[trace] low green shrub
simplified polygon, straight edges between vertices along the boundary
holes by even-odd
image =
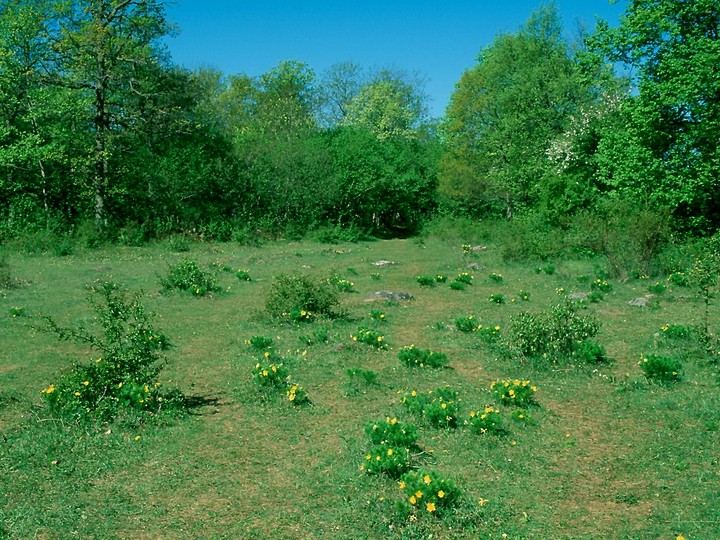
[[[421,468],[406,473],[402,476],[398,485],[402,493],[403,499],[396,504],[397,509],[406,516],[415,516],[426,515],[442,517],[458,505],[461,501],[461,492],[453,481],[442,477],[433,471]]]
[[[392,418],[388,417],[384,420],[372,422],[368,422],[365,427],[365,433],[373,446],[383,445],[388,447],[417,449],[418,432],[416,426],[413,424],[398,421],[395,417]]]
[[[456,318],[454,322],[456,328],[460,331],[464,333],[470,333],[476,331],[478,328],[478,320],[472,315]]]
[[[161,409],[177,410],[184,407],[184,398],[180,392],[162,392],[158,377],[164,363],[163,352],[170,347],[167,338],[152,326],[152,317],[143,306],[138,295],[129,296],[114,282],[99,282],[92,287],[89,302],[94,311],[99,330],[92,332],[82,327],[74,328],[61,327],[49,316],[42,317],[45,323],[44,329],[55,333],[61,341],[71,341],[88,346],[99,353],[89,364],[75,364],[68,372],[41,392],[53,416],[76,420],[112,421],[119,416],[145,418],[156,415]]]
[[[669,356],[650,354],[643,357],[639,364],[647,379],[662,384],[673,383],[681,380],[682,376],[682,363],[677,359]]]
[[[338,290],[325,279],[318,279],[300,275],[280,275],[274,279],[266,297],[266,310],[271,317],[278,318],[290,318],[297,321],[307,321],[316,316],[337,317],[335,310],[339,303]],[[308,317],[308,312],[313,315]]]
[[[249,271],[240,269],[242,270],[236,270],[235,275],[238,280],[242,282],[247,282],[252,281],[251,275],[250,275]]]
[[[594,340],[584,340],[575,343],[571,357],[580,364],[598,364],[607,363],[609,360],[605,348]]]
[[[417,283],[421,286],[426,287],[431,287],[435,285],[435,278],[432,276],[420,276],[416,277],[416,279]]]
[[[488,300],[492,303],[501,304],[505,304],[505,298],[503,294],[499,293],[492,293],[488,298]]]
[[[583,316],[578,314],[576,306],[566,301],[540,313],[522,312],[511,318],[508,347],[518,351],[523,356],[529,358],[542,358],[555,363],[569,358],[577,346],[577,342],[586,340],[595,336],[599,329],[599,323],[591,315]]]
[[[670,339],[687,339],[691,337],[693,333],[693,329],[688,326],[677,324],[666,324],[660,327],[661,332],[661,336]]]
[[[448,358],[446,354],[441,352],[435,352],[428,349],[424,349],[416,348],[413,344],[402,348],[398,353],[398,357],[403,364],[409,367],[418,367],[441,368],[445,366],[448,362]]]
[[[257,350],[264,350],[270,348],[273,342],[272,338],[264,336],[256,335],[247,340],[245,340],[245,344]]]
[[[509,405],[515,407],[522,408],[533,405],[537,405],[535,398],[537,387],[531,384],[531,380],[523,380],[515,379],[513,380],[496,380],[491,383],[490,388],[491,394],[495,400],[504,405]]]
[[[472,285],[474,277],[470,274],[466,272],[464,272],[459,274],[459,275],[455,277],[455,282],[457,282],[461,283],[465,285]]]
[[[394,448],[387,445],[376,445],[369,450],[365,457],[365,463],[362,468],[371,474],[384,474],[392,478],[398,478],[403,474],[410,469],[410,451],[408,448],[398,447]]]
[[[487,406],[482,410],[470,412],[469,418],[465,420],[464,424],[470,427],[474,432],[482,434],[499,435],[507,434],[507,430],[504,428],[502,415],[498,409],[491,406]]]
[[[161,278],[161,284],[164,291],[180,291],[189,292],[195,296],[202,296],[223,290],[216,278],[211,273],[201,270],[197,263],[191,260],[185,260],[173,265],[171,265],[165,278]]]
[[[448,385],[426,393],[421,393],[414,391],[405,394],[401,400],[401,402],[411,414],[413,414],[424,417],[432,426],[451,428],[457,427],[459,410],[458,391],[452,390]]]
[[[377,331],[373,329],[365,327],[358,327],[356,333],[350,336],[353,342],[357,342],[366,344],[378,349],[384,349],[388,347],[384,339],[384,336]]]

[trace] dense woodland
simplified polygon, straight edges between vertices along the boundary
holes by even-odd
[[[192,233],[207,239],[246,240],[260,233],[289,237],[321,228],[384,236],[414,234],[434,215],[443,214],[532,222],[534,229],[569,230],[581,224],[645,224],[649,235],[670,232],[708,236],[720,226],[720,0],[629,0],[618,27],[602,24],[571,39],[561,26],[557,6],[550,4],[536,11],[517,32],[502,34],[482,50],[458,81],[443,119],[429,118],[421,77],[394,69],[372,70],[350,63],[339,63],[320,74],[302,62],[286,61],[259,77],[206,70],[190,71],[173,63],[163,44],[173,30],[162,0],[0,0],[0,244],[34,233],[137,242],[176,233]]]

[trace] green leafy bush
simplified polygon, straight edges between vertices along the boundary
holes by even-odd
[[[251,275],[250,275],[249,271],[240,269],[242,270],[236,270],[235,275],[238,280],[242,282],[247,282],[252,281]]]
[[[455,277],[455,282],[457,282],[461,283],[465,285],[472,285],[474,279],[472,275],[466,272],[464,272],[459,274],[459,275]]]
[[[605,348],[594,340],[585,340],[583,341],[576,342],[572,353],[572,358],[579,363],[588,364],[596,364],[607,363],[609,360]]]
[[[266,297],[266,310],[272,317],[281,318],[290,317],[295,320],[308,320],[312,317],[307,317],[308,312],[315,316],[322,316],[333,317],[337,315],[334,310],[339,303],[338,290],[326,280],[312,278],[300,275],[280,275],[275,278]],[[301,315],[304,310],[305,315]]]
[[[402,348],[398,353],[398,357],[403,364],[409,367],[419,367],[442,368],[447,364],[448,358],[446,354],[441,352],[436,352],[426,349],[416,348],[413,344]]]
[[[401,447],[411,449],[417,449],[418,432],[415,424],[401,422],[394,418],[387,417],[385,420],[372,422],[368,422],[365,427],[365,432],[372,445],[383,445],[391,447]]]
[[[265,364],[258,362],[252,372],[252,378],[258,386],[265,388],[285,388],[287,385],[290,377],[288,372],[282,363],[275,363]]]
[[[373,329],[362,326],[358,328],[356,333],[350,336],[353,342],[364,343],[378,349],[384,349],[388,347],[384,339],[384,336],[377,331]]]
[[[678,359],[668,356],[651,354],[643,357],[639,364],[647,379],[661,384],[672,383],[680,381],[682,377],[682,363]]]
[[[417,283],[421,286],[426,287],[431,287],[435,285],[435,278],[432,276],[420,276],[416,277],[416,279]]]
[[[500,304],[505,304],[505,298],[503,294],[499,293],[492,293],[488,298],[489,301],[493,303]]]
[[[503,420],[499,410],[491,406],[487,406],[483,410],[475,411],[471,411],[468,419],[463,423],[470,427],[474,432],[482,434],[502,435],[508,432],[503,425]]]
[[[154,415],[162,409],[177,409],[184,405],[184,397],[178,392],[163,393],[157,378],[163,366],[163,354],[170,346],[166,337],[151,325],[152,317],[145,309],[138,295],[130,297],[113,282],[99,282],[93,286],[89,301],[94,311],[100,332],[91,332],[84,328],[67,328],[59,326],[50,316],[43,316],[47,330],[57,334],[60,340],[84,344],[100,353],[91,363],[75,365],[55,383],[42,391],[52,415],[75,420],[88,420],[111,421],[120,415],[145,417]]]
[[[365,456],[365,463],[363,467],[368,473],[375,474],[384,474],[392,478],[398,478],[410,468],[410,449],[401,447],[393,448],[392,446],[384,445],[375,445]]]
[[[407,408],[408,412],[426,418],[430,424],[436,427],[456,427],[458,422],[459,406],[458,393],[447,386],[425,393],[421,393],[414,391],[405,394],[400,402]]]
[[[456,318],[454,322],[456,328],[460,331],[464,333],[470,333],[476,331],[478,328],[478,320],[472,315]]]
[[[355,292],[354,283],[340,276],[332,276],[328,281],[340,292],[348,293]]]
[[[406,473],[402,476],[398,485],[403,495],[403,499],[397,503],[397,509],[406,515],[429,515],[441,517],[460,503],[462,494],[453,481],[442,477],[434,472],[421,468]]]
[[[513,380],[496,380],[491,383],[490,390],[494,399],[505,405],[509,405],[522,408],[532,405],[536,405],[535,395],[537,391],[537,387],[531,384],[531,380],[522,380],[517,379]]]
[[[454,281],[449,283],[449,288],[452,290],[460,291],[465,290],[466,286],[468,286],[464,283],[459,281]]]
[[[576,347],[576,343],[594,337],[599,329],[599,324],[592,316],[582,316],[577,313],[577,308],[568,302],[553,306],[551,309],[538,313],[522,312],[511,319],[508,346],[520,352],[524,356],[530,358],[544,358],[554,362],[567,359],[571,356]]]
[[[687,339],[691,337],[693,332],[692,328],[688,326],[677,324],[666,324],[660,327],[661,332],[661,336],[670,339]]]
[[[264,350],[270,348],[273,342],[272,338],[264,336],[256,335],[245,341],[245,344],[257,350]]]
[[[215,292],[219,292],[221,288],[216,278],[211,274],[200,269],[197,263],[191,260],[185,260],[171,266],[166,277],[161,279],[161,284],[164,291],[185,291],[197,296],[203,296]]]

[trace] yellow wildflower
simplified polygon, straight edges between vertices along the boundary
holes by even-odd
[[[429,475],[425,475],[423,479],[424,483],[429,485],[431,482],[431,477]]]
[[[444,491],[440,490],[437,495],[439,499],[440,498],[444,498],[445,494]]]
[[[427,503],[426,506],[428,512],[434,512],[436,509],[435,504],[430,502],[431,503]]]
[[[415,495],[418,499],[422,498],[423,494],[423,492],[419,490],[415,493]]]
[[[387,450],[387,454],[388,456],[392,456],[393,455],[393,451],[391,448]]]
[[[411,496],[409,499],[409,502],[413,505],[415,505],[417,502],[417,500],[415,496]]]
[[[401,489],[405,489],[406,485],[407,484],[403,481],[400,481],[399,484],[399,488]]]

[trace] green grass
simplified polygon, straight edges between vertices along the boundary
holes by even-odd
[[[460,244],[431,237],[419,245],[408,239],[355,244],[278,243],[259,248],[222,244],[190,244],[188,252],[174,253],[166,243],[143,248],[109,248],[62,257],[8,254],[8,268],[23,285],[0,292],[0,538],[264,538],[283,539],[466,538],[671,539],[682,533],[687,539],[720,537],[720,498],[718,468],[720,401],[718,369],[691,341],[663,339],[660,327],[666,324],[698,325],[704,308],[688,289],[670,285],[654,307],[636,308],[626,302],[647,293],[648,281],[612,282],[613,290],[584,311],[602,321],[598,339],[614,362],[599,366],[538,366],[502,354],[474,335],[454,330],[454,319],[472,314],[483,324],[507,330],[511,317],[523,310],[542,311],[560,300],[559,290],[588,292],[596,261],[555,261],[553,274],[535,272],[538,263],[504,265],[494,244],[478,258],[486,267],[464,291],[452,291],[446,283],[424,288],[415,280],[418,275],[456,275],[467,270]],[[144,293],[144,304],[158,315],[155,324],[174,344],[160,380],[206,402],[186,418],[141,426],[117,424],[92,428],[64,424],[48,417],[39,392],[74,362],[91,359],[91,352],[30,328],[10,311],[13,307],[50,315],[62,324],[93,323],[85,285],[107,277]],[[363,473],[366,423],[389,416],[417,423],[422,454],[414,462],[456,482],[465,500],[455,514],[439,519],[422,515],[415,521],[401,518],[394,505],[401,495],[395,481]],[[508,436],[476,435],[468,429],[437,429],[405,412],[400,394],[452,385],[463,399],[461,416],[490,404],[490,382],[505,379],[532,379],[540,406],[528,410],[537,423],[525,425],[511,420],[508,407],[501,407]],[[340,296],[348,317],[295,326],[274,321],[264,313],[265,297],[275,275],[301,273],[327,277],[346,274],[352,268],[355,293]],[[255,335],[270,336],[293,378],[307,390],[312,405],[293,407],[282,393],[260,393],[249,377],[257,359],[244,341]],[[186,293],[161,293],[160,281],[172,264],[189,258],[217,276],[223,292],[199,298]],[[647,382],[636,362],[652,352],[676,354],[684,361],[683,380],[670,386]],[[436,370],[404,367],[397,358],[398,349],[411,344],[449,355],[448,368]],[[383,334],[388,350],[351,344],[350,336],[360,326],[376,328]],[[366,303],[364,297],[377,290],[409,291],[416,299],[398,303]],[[377,374],[371,385],[351,379],[347,370],[367,370]],[[316,328],[327,329],[328,341],[302,342]],[[248,271],[254,281],[240,282],[234,274],[239,268]],[[382,308],[386,322],[371,321],[370,310]],[[489,294],[505,294],[506,304],[488,303]],[[530,292],[530,301],[512,301],[520,290]],[[378,268],[371,263],[384,258],[399,264]],[[485,279],[492,272],[503,275],[502,283]],[[720,321],[717,302],[709,320]]]

